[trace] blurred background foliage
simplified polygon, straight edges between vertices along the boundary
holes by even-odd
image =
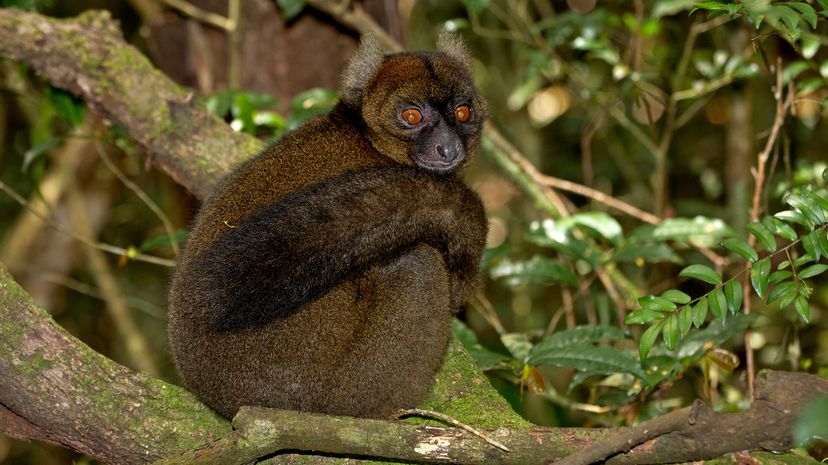
[[[395,38],[411,48],[431,49],[437,32],[444,27],[463,35],[472,52],[475,77],[490,105],[492,125],[498,129],[465,176],[483,198],[490,220],[489,245],[483,265],[484,285],[454,329],[496,387],[524,417],[544,426],[622,426],[661,414],[701,397],[723,412],[747,407],[749,400],[748,373],[764,367],[828,374],[828,304],[826,214],[828,36],[827,1],[554,0],[368,1],[356,4]],[[156,169],[122,129],[101,119],[70,94],[55,88],[18,63],[0,59],[0,235],[0,260],[57,321],[93,348],[130,367],[175,382],[165,336],[165,295],[170,268],[199,202]],[[67,18],[90,8],[107,8],[121,23],[125,38],[147,54],[161,70],[194,91],[205,106],[236,129],[270,141],[335,104],[339,70],[355,46],[357,34],[299,0],[110,1],[4,0],[0,3]],[[86,459],[57,448],[0,438],[0,463],[87,463]],[[823,398],[797,426],[798,440],[825,435],[828,403]],[[809,452],[824,458],[825,446],[812,441]],[[496,138],[501,133],[514,147],[512,152]]]

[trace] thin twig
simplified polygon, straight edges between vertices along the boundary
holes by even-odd
[[[100,157],[111,172],[147,206],[160,220],[169,238],[173,252],[178,257],[180,249],[172,223],[163,211],[138,185],[133,182],[116,166],[102,146],[96,143],[95,145]]]
[[[202,9],[186,1],[180,0],[162,0],[165,4],[177,10],[186,15],[204,23],[229,31],[235,28],[234,22],[229,18]]]
[[[227,29],[228,45],[228,87],[231,89],[239,89],[241,86],[241,50],[242,30],[241,25],[242,13],[242,2],[239,0],[230,0],[228,7],[229,20],[233,27]]]
[[[627,214],[649,224],[657,224],[663,221],[659,217],[613,197],[593,188],[556,177],[535,173],[534,179],[541,184],[550,186],[560,190],[578,194],[615,209]]]
[[[471,426],[463,423],[445,414],[435,411],[420,409],[405,409],[394,413],[391,419],[399,419],[406,416],[418,416],[435,418],[465,430],[479,437],[493,446],[507,452],[511,451],[503,444],[489,437],[485,434]]]
[[[108,244],[98,242],[83,236],[63,226],[39,212],[30,205],[28,201],[6,184],[0,180],[0,189],[15,200],[16,202],[56,230],[69,236],[88,246],[120,256],[125,256],[132,260],[140,261],[168,267],[175,267],[176,261],[144,254]]]
[[[793,103],[794,92],[789,92],[783,100],[784,87],[782,83],[782,57],[777,57],[775,69],[776,80],[773,92],[777,104],[773,123],[764,148],[757,156],[757,165],[754,177],[755,182],[751,210],[751,222],[759,221],[761,207],[760,206],[765,180],[767,163],[775,146],[778,137],[785,120],[786,114]],[[747,388],[749,398],[754,399],[755,362],[751,339],[752,333],[749,328],[745,331],[744,340],[746,355]],[[747,314],[751,313],[750,287],[748,281],[748,272],[743,277],[743,312]],[[756,239],[754,235],[749,235],[748,242],[752,248],[756,245]],[[752,268],[752,263],[748,263],[748,269]]]

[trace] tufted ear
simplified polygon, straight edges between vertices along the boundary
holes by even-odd
[[[384,53],[380,44],[376,37],[372,34],[366,34],[362,36],[359,47],[348,63],[343,73],[342,82],[342,100],[349,104],[358,105],[365,87],[370,83],[383,59]]]
[[[471,58],[466,46],[461,37],[457,34],[443,29],[439,34],[437,40],[437,49],[456,59],[468,67],[471,67]]]

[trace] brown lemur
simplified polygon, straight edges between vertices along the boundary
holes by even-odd
[[[329,114],[318,117],[293,131],[227,176],[201,207],[174,274],[169,297],[169,330],[172,355],[183,382],[213,409],[230,418],[242,404],[365,417],[384,417],[401,408],[414,407],[425,395],[440,365],[451,334],[451,320],[477,285],[479,261],[485,244],[487,221],[479,197],[455,176],[478,150],[486,106],[473,83],[464,46],[458,39],[445,35],[438,40],[438,52],[405,52],[384,55],[376,41],[365,37],[344,73],[341,100]]]

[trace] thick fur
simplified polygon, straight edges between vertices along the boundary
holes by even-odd
[[[305,124],[229,175],[203,205],[177,266],[170,292],[169,332],[173,357],[184,383],[221,414],[231,417],[241,405],[256,405],[358,416],[383,417],[400,408],[412,407],[423,398],[440,363],[451,332],[450,319],[473,291],[486,234],[486,219],[478,197],[453,176],[477,151],[485,108],[463,63],[446,53],[407,53],[376,57],[376,50],[360,50],[365,63],[352,62],[349,73],[369,80],[362,84],[346,75],[342,101],[331,113]],[[399,119],[400,106],[416,102],[427,114],[429,123],[416,131],[406,130]],[[434,144],[456,144],[457,157],[434,169]],[[458,102],[472,107],[473,120],[463,125],[450,117]]]

